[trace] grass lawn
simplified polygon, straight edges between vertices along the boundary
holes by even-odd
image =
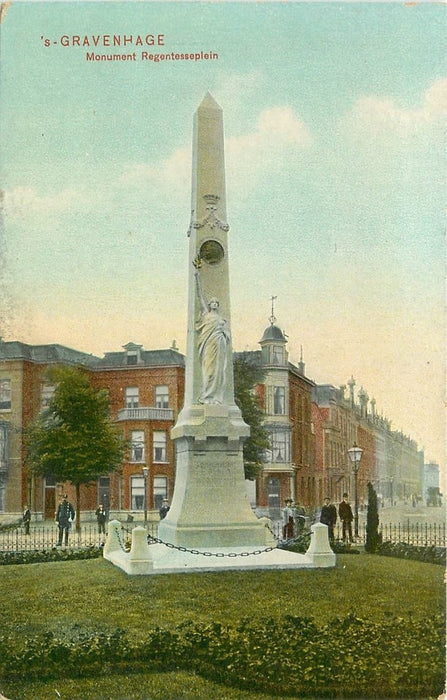
[[[204,622],[216,621],[235,626],[245,617],[253,621],[272,618],[278,621],[285,615],[313,617],[319,624],[354,612],[359,618],[385,619],[392,614],[409,619],[428,619],[445,609],[443,566],[364,554],[338,556],[336,568],[319,570],[231,572],[130,577],[103,559],[0,567],[0,586],[3,604],[1,633],[23,636],[49,630],[60,636],[77,624],[84,630],[105,631],[120,627],[135,639],[143,638],[148,630],[158,627],[170,629],[185,621]],[[87,679],[53,681],[45,684],[27,684],[26,679],[12,687],[6,681],[0,691],[13,700],[57,698],[56,688],[64,700],[71,698],[79,700],[151,700],[155,698],[268,698],[255,693],[226,689],[193,675],[181,672]]]

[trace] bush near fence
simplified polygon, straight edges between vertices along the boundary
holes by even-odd
[[[445,548],[432,545],[427,547],[408,544],[403,542],[397,543],[387,541],[378,546],[376,553],[381,555],[415,560],[437,564],[446,565],[446,552]]]
[[[149,631],[144,639],[133,640],[118,629],[106,632],[91,632],[75,627],[63,630],[63,638],[50,632],[25,638],[20,634],[1,636],[0,678],[4,681],[22,677],[42,679],[95,676],[122,672],[186,670],[227,686],[284,696],[330,698],[389,698],[437,696],[444,680],[444,622],[442,614],[431,619],[411,620],[392,616],[382,620],[366,620],[351,614],[343,618],[336,618],[322,625],[318,624],[310,617],[286,616],[279,620],[254,621],[246,618],[236,627],[217,622],[207,623],[185,622],[172,629],[155,628]]]
[[[26,564],[47,562],[64,561],[81,560],[101,557],[103,550],[101,546],[88,546],[90,547],[72,549],[66,548],[64,549],[54,548],[50,550],[28,550],[15,552],[9,551],[0,552],[0,565],[9,565]]]

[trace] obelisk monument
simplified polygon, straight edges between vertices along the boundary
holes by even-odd
[[[174,496],[168,516],[159,523],[159,538],[178,546],[197,548],[217,548],[273,545],[274,539],[265,522],[254,515],[249,502],[244,478],[243,443],[250,433],[234,400],[234,393],[229,280],[228,229],[226,207],[223,120],[222,110],[208,92],[194,116],[191,221],[189,231],[188,331],[184,406],[171,433],[176,449],[176,476]]]

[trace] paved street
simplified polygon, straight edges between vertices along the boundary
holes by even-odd
[[[388,506],[379,509],[379,518],[381,523],[390,523],[392,524],[405,523],[410,519],[410,524],[415,523],[426,524],[442,524],[446,522],[446,512],[444,506],[440,507],[428,507],[420,503],[416,507],[412,507],[411,503],[406,505],[402,503],[392,507]],[[366,520],[366,509],[360,515],[361,520]]]

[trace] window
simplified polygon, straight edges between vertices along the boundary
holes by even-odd
[[[0,410],[11,410],[11,382],[9,379],[0,380]]]
[[[103,504],[105,510],[108,511],[110,506],[110,477],[100,477],[97,482],[97,486],[98,504],[101,503]]]
[[[156,408],[169,408],[169,393],[168,386],[164,385],[160,385],[155,387],[155,404]]]
[[[167,477],[163,476],[154,476],[153,488],[154,500],[154,508],[158,509],[161,507],[163,499],[168,499],[168,481]]]
[[[41,408],[44,409],[48,407],[53,396],[55,391],[55,385],[51,384],[41,384]]]
[[[8,452],[7,448],[8,430],[8,423],[4,422],[0,422],[0,470],[6,470],[8,466]]]
[[[0,471],[0,512],[5,512],[6,510],[6,473],[1,473]]]
[[[125,392],[125,396],[126,408],[138,408],[139,404],[139,387],[126,387]]]
[[[131,431],[131,462],[144,462],[144,431]]]
[[[138,357],[136,352],[130,352],[127,354],[126,361],[127,365],[137,365]]]
[[[266,460],[270,462],[288,462],[290,458],[290,434],[285,431],[278,431],[270,434],[271,450],[266,451]]]
[[[153,436],[153,458],[154,462],[166,462],[166,432],[154,431]]]
[[[273,349],[273,364],[283,364],[283,348],[280,346],[274,346]]]
[[[285,415],[285,387],[275,386],[274,389],[274,414],[279,415]]]
[[[131,505],[131,510],[144,510],[144,476],[132,476],[130,483]]]

